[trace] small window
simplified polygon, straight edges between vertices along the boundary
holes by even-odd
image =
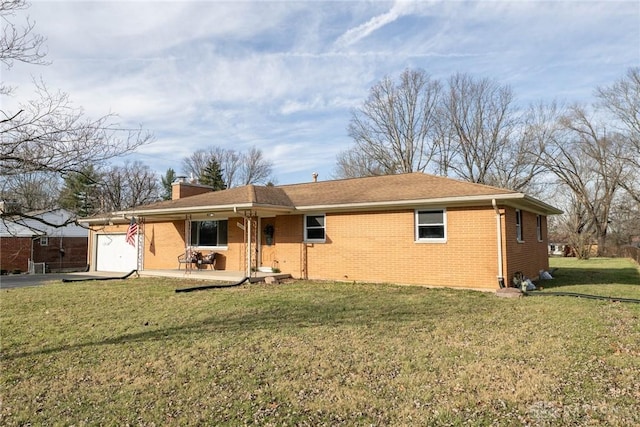
[[[305,215],[305,233],[304,237],[305,241],[324,242],[326,238],[325,227],[325,214],[317,214],[315,215]]]
[[[215,221],[193,221],[191,224],[191,246],[214,247],[227,246],[228,240],[228,220],[217,220]]]
[[[416,241],[429,242],[442,242],[446,241],[446,212],[443,208],[439,210],[417,210],[415,215],[416,229]]]
[[[40,246],[48,246],[48,241],[49,243],[48,236],[41,236],[39,240]]]
[[[538,242],[542,242],[543,241],[542,230],[542,217],[541,215],[537,215],[536,218],[536,226],[537,238]]]
[[[517,209],[516,212],[516,236],[518,241],[523,241],[523,235],[522,218],[522,214],[521,210]]]

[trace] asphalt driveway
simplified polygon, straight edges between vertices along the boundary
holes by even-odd
[[[36,286],[40,286],[53,281],[60,281],[63,279],[88,279],[106,276],[104,274],[84,273],[55,273],[51,274],[42,274],[40,275],[34,274],[0,275],[0,289],[5,289]],[[118,276],[124,273],[109,273],[110,276]]]

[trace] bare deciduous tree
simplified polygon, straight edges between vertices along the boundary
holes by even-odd
[[[502,86],[489,79],[476,80],[466,74],[455,74],[449,80],[445,91],[441,82],[432,79],[423,71],[405,70],[396,85],[388,76],[372,88],[369,96],[360,109],[354,112],[348,130],[355,144],[337,157],[336,176],[343,177],[414,172],[433,172],[446,176],[454,176],[468,181],[499,186],[517,190],[530,189],[541,169],[539,153],[534,150],[532,131],[537,124],[537,110],[533,108],[526,114],[518,114],[514,108],[512,90],[507,86]]]
[[[440,161],[442,165],[440,169],[446,170],[448,175],[453,175],[471,182],[494,185],[519,191],[529,185],[540,169],[538,158],[531,150],[531,133],[528,127],[535,125],[535,109],[530,110],[527,117],[519,117],[514,108],[514,98],[511,88],[488,79],[475,79],[466,74],[455,74],[448,80],[448,88],[441,107],[440,130],[445,132],[439,139],[442,147]]]
[[[14,16],[16,11],[28,8],[28,4],[23,0],[0,0],[0,21],[2,21],[2,32],[0,35],[0,60],[7,68],[11,68],[15,61],[34,64],[45,64],[45,53],[43,47],[45,41],[44,37],[34,32],[35,23],[27,19],[23,26],[14,25],[9,18]],[[0,95],[6,95],[12,92],[12,87],[6,86],[3,81],[0,85]]]
[[[182,167],[183,173],[194,178],[199,178],[208,164],[211,158],[215,156],[212,149],[208,150],[203,149],[199,149],[192,153],[189,157],[183,158],[182,163]]]
[[[599,100],[599,106],[612,114],[613,118],[611,127],[624,135],[628,142],[628,149],[621,153],[625,161],[636,167],[633,171],[622,178],[620,184],[636,202],[640,205],[640,174],[638,170],[640,166],[640,66],[629,69],[624,77],[615,82],[611,86],[598,88],[596,94]]]
[[[436,123],[436,113],[441,86],[439,82],[431,79],[425,71],[407,69],[401,75],[397,84],[388,76],[371,88],[369,96],[362,106],[353,112],[348,129],[349,134],[354,140],[355,146],[340,155],[340,163],[335,175],[344,177],[358,175],[392,174],[425,171],[434,156],[435,150],[433,135]]]
[[[233,149],[229,149],[225,150],[220,147],[215,147],[214,152],[214,156],[221,168],[223,175],[224,183],[227,189],[238,185],[238,173],[240,172],[242,161],[242,155]]]
[[[565,201],[564,212],[560,217],[555,219],[553,235],[569,246],[570,250],[569,254],[580,259],[587,259],[590,257],[595,237],[594,231],[590,224],[591,220],[586,208],[578,196],[569,191],[564,200]]]
[[[21,174],[3,177],[0,181],[3,187],[0,191],[0,199],[5,200],[10,200],[27,211],[41,210],[50,208],[57,205],[60,188],[60,182],[57,176],[48,173],[38,172],[30,172]]]
[[[122,210],[161,200],[161,191],[156,174],[147,166],[138,161],[131,163],[126,163],[122,166],[114,166],[105,171],[100,183],[103,211],[107,211]]]
[[[556,137],[559,128],[558,119],[562,110],[555,102],[548,104],[540,102],[536,104],[531,104],[519,120],[518,126],[512,135],[500,158],[487,183],[501,187],[526,192],[533,195],[543,196],[547,182],[547,168],[543,161],[544,149],[552,138]]]
[[[598,242],[598,256],[605,253],[609,219],[613,203],[621,188],[620,182],[627,172],[629,164],[623,160],[622,154],[626,150],[624,137],[619,134],[605,134],[603,127],[598,127],[594,119],[588,115],[583,107],[573,105],[560,120],[562,131],[545,148],[543,160],[546,166],[557,178],[561,183],[570,189],[576,204],[580,206],[581,217],[585,221],[580,230],[581,236],[588,236],[591,231]]]
[[[608,234],[616,246],[631,245],[633,237],[640,236],[640,204],[633,200],[628,193],[621,196],[612,207],[610,214],[610,230]]]
[[[241,156],[240,161],[241,166],[240,171],[239,178],[241,185],[246,185],[256,183],[266,184],[272,176],[272,163],[264,158],[262,151],[252,146],[248,151]]]
[[[597,89],[596,94],[600,101],[600,105],[613,114],[620,122],[620,131],[627,132],[637,151],[640,155],[640,67],[635,67],[629,69],[624,77],[607,87],[601,87]],[[634,160],[638,161],[638,157]]]
[[[383,175],[386,173],[380,164],[363,152],[356,146],[343,151],[338,154],[336,167],[334,171],[335,178],[354,178],[366,176],[372,176]]]
[[[130,152],[151,141],[153,135],[140,129],[124,129],[114,121],[115,116],[111,114],[95,119],[87,117],[81,108],[75,107],[66,93],[49,91],[43,82],[34,82],[35,87],[34,100],[23,102],[13,112],[0,107],[0,174],[5,180],[15,176],[33,173],[44,173],[58,179],[80,171],[85,164],[98,164]],[[34,24],[28,21],[25,27],[19,28],[10,21],[16,10],[26,8],[27,4],[23,0],[0,1],[0,17],[3,22],[3,30],[0,34],[0,58],[7,69],[16,61],[34,64],[44,64],[42,48],[43,38],[33,32]],[[4,89],[3,95],[7,96],[6,86],[2,85]]]
[[[265,183],[271,178],[273,166],[271,162],[265,159],[261,150],[253,146],[247,153],[241,153],[231,149],[226,149],[219,147],[212,147],[208,149],[201,149],[196,151],[182,161],[182,168],[184,173],[198,179],[203,176],[205,169],[209,166],[211,159],[214,159],[220,167],[226,188],[230,188],[242,185],[261,183]]]
[[[80,170],[81,166],[88,163],[101,163],[132,151],[151,140],[152,135],[140,129],[134,130],[123,129],[116,123],[112,122],[114,115],[108,115],[95,119],[87,118],[81,109],[72,104],[67,94],[60,92],[50,93],[42,83],[37,83],[37,99],[22,105],[21,109],[13,114],[0,110],[0,172],[6,176],[31,172],[50,172],[60,175]]]

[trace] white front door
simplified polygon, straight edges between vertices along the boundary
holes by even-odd
[[[125,234],[104,234],[97,236],[96,255],[96,271],[129,272],[137,268],[137,251],[135,247],[127,243]]]

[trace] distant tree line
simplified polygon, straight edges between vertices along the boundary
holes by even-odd
[[[486,78],[479,79],[466,74],[454,74],[445,81],[433,79],[423,70],[405,70],[396,81],[387,76],[371,88],[368,98],[353,113],[348,129],[354,144],[338,155],[335,175],[341,178],[413,172],[425,172],[526,192],[548,200],[564,209],[565,214],[553,221],[553,233],[574,247],[578,256],[587,257],[591,244],[597,243],[597,255],[603,255],[612,236],[614,245],[629,244],[631,238],[640,236],[640,68],[630,68],[625,75],[608,86],[595,88],[593,105],[563,105],[556,102],[519,106],[510,87]]]
[[[59,207],[67,209],[81,217],[122,210],[162,200],[170,200],[172,183],[180,176],[171,168],[167,170],[164,176],[160,176],[147,165],[139,161],[127,162],[121,166],[113,165],[101,166],[96,163],[86,163],[76,171],[66,173],[58,179],[45,171],[33,171],[29,173],[3,176],[2,181],[1,199],[10,200],[20,206],[22,211],[29,211]],[[254,147],[244,154],[231,150],[224,150],[218,147],[207,150],[200,150],[183,159],[183,175],[198,183],[211,186],[216,191],[240,185],[271,182],[271,163],[263,158],[262,152]],[[210,153],[238,157],[236,163],[225,163],[230,169],[221,169],[218,157]]]

